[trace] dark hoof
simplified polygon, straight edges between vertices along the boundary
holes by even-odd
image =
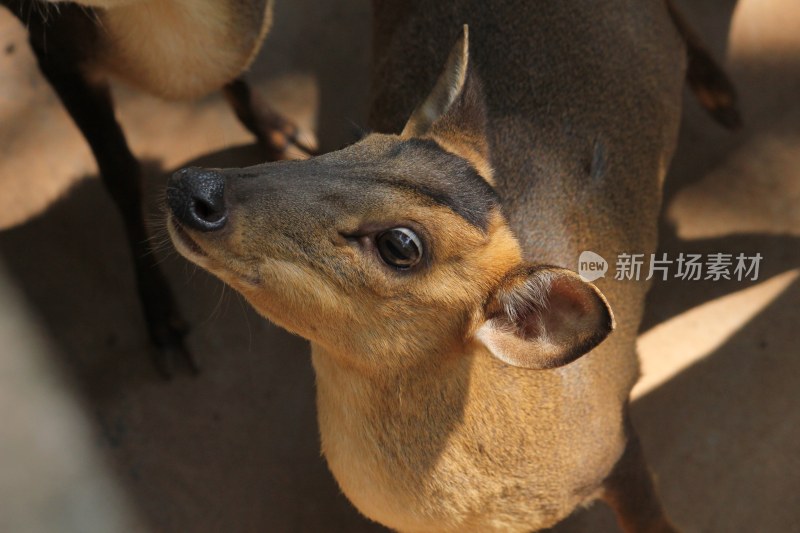
[[[317,155],[316,150],[308,143],[300,139],[300,130],[296,125],[277,113],[271,111],[259,117],[258,140],[268,160],[273,161],[284,160],[290,158],[289,151],[292,149],[296,150],[306,157]]]
[[[299,130],[295,124],[274,110],[261,96],[257,91],[253,91],[247,82],[241,78],[237,78],[224,87],[224,93],[243,125],[257,137],[259,144],[264,150],[267,160],[272,161],[290,159],[289,151],[291,147],[306,156],[316,155],[316,150],[310,144],[299,139]]]

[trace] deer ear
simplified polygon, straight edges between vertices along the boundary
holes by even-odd
[[[471,162],[478,172],[486,178],[491,178],[489,144],[486,136],[487,126],[486,109],[481,84],[469,58],[469,27],[464,25],[462,35],[451,50],[445,67],[433,89],[424,102],[415,109],[401,134],[401,138],[423,137],[435,140],[445,149]]]
[[[565,365],[579,358],[602,342],[614,328],[614,320],[610,307],[601,292],[593,285],[584,281],[575,273],[562,268],[525,266],[506,276],[489,300],[485,310],[485,321],[475,335],[495,357],[513,366],[531,369],[548,369]]]

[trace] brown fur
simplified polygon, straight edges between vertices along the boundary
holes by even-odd
[[[676,140],[685,67],[685,48],[664,4],[656,0],[644,2],[504,2],[500,4],[470,1],[435,4],[420,2],[375,2],[375,34],[380,36],[374,58],[372,124],[378,131],[399,131],[407,114],[433,84],[437,67],[458,30],[449,21],[470,23],[476,69],[483,81],[489,112],[488,136],[496,186],[512,229],[527,259],[573,268],[581,250],[593,250],[611,261],[619,251],[654,252],[661,186]],[[634,343],[648,284],[601,279],[597,282],[617,316],[618,330],[594,351],[562,369],[530,376],[530,406],[544,405],[527,427],[526,442],[539,442],[527,457],[541,481],[553,485],[528,501],[531,508],[560,509],[563,517],[572,506],[597,494],[598,483],[606,477],[626,445],[621,421],[630,388],[639,374]],[[502,483],[484,480],[486,493],[502,492]]]
[[[372,124],[379,131],[352,147],[308,161],[223,170],[189,169],[174,175],[168,191],[172,207],[169,226],[178,251],[238,289],[265,317],[311,340],[323,452],[344,493],[365,515],[401,532],[528,531],[552,526],[579,506],[601,496],[611,504],[626,532],[673,531],[659,504],[627,413],[628,394],[639,373],[634,346],[648,283],[601,280],[596,288],[560,267],[573,268],[581,251],[590,249],[610,259],[621,251],[654,252],[661,185],[675,145],[686,62],[684,43],[662,1],[485,2],[477,0],[441,2],[387,1],[375,2],[376,44]],[[381,262],[375,251],[375,235],[393,226],[417,230],[429,255],[411,271],[396,271]],[[224,192],[225,225],[212,230],[189,230],[190,213],[206,182]],[[499,202],[475,181],[475,175],[493,183]],[[469,23],[470,40],[458,41],[461,23]],[[614,323],[605,298],[614,310],[619,327],[603,344]]]
[[[401,135],[406,138],[417,136],[434,140],[448,151],[455,153],[470,162],[489,183],[494,184],[488,142],[485,133],[487,128],[484,104],[484,97],[481,86],[474,77],[466,78],[467,66],[459,63],[468,55],[468,29],[464,28],[467,36],[464,47],[453,49],[443,72],[453,72],[453,76],[440,78],[439,82],[426,101],[420,104],[409,119]],[[453,109],[443,109],[447,105],[452,105]],[[452,117],[458,117],[457,124]],[[454,90],[460,91],[454,94]]]
[[[271,25],[273,0],[242,0],[228,1],[204,0],[81,0],[81,4],[95,7],[99,28],[93,67],[114,75],[153,94],[168,98],[195,98],[219,89],[235,78],[249,66],[259,49]]]

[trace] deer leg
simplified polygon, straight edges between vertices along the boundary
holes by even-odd
[[[244,126],[255,135],[263,149],[268,160],[273,161],[288,159],[287,151],[292,145],[307,155],[314,155],[316,150],[299,138],[299,130],[297,126],[274,110],[257,92],[253,91],[248,83],[242,78],[238,78],[225,86],[223,90],[227,100]]]
[[[670,523],[664,512],[657,494],[653,479],[646,463],[639,438],[629,420],[626,425],[628,437],[626,448],[611,474],[605,481],[603,498],[614,510],[619,524],[625,533],[677,533],[677,529]]]
[[[144,227],[142,202],[142,176],[140,164],[130,151],[123,133],[115,118],[110,92],[106,84],[90,82],[81,69],[79,52],[70,48],[69,39],[59,39],[60,29],[57,21],[40,20],[32,13],[27,21],[33,49],[41,70],[88,142],[98,165],[103,184],[113,199],[122,215],[134,263],[138,289],[150,337],[157,350],[155,360],[158,370],[167,377],[171,376],[180,359],[193,371],[197,371],[196,365],[183,343],[187,328],[179,313],[167,281],[158,267]]]

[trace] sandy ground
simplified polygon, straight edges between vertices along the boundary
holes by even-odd
[[[153,371],[120,220],[100,184],[88,148],[35,67],[21,25],[0,9],[0,421],[0,531],[366,532],[383,530],[360,517],[339,492],[319,454],[313,395],[313,377],[305,342],[266,323],[220,283],[165,250],[163,263],[193,330],[188,341],[205,372],[165,382]],[[680,145],[667,183],[661,249],[668,253],[761,253],[764,258],[758,282],[659,282],[653,287],[640,341],[644,377],[634,392],[634,416],[670,515],[687,532],[800,532],[800,349],[797,345],[800,304],[800,9],[795,0],[684,0],[684,10],[717,55],[724,59],[741,92],[746,128],[734,136],[718,128],[688,98]],[[331,149],[352,140],[365,115],[369,37],[367,2],[279,1],[275,26],[251,76],[270,101]],[[147,183],[153,220],[165,178],[176,167],[211,151],[213,165],[247,165],[259,155],[218,94],[196,103],[165,103],[117,86],[118,114],[136,154],[147,163]],[[609,510],[598,505],[575,514],[557,532],[616,532]]]

